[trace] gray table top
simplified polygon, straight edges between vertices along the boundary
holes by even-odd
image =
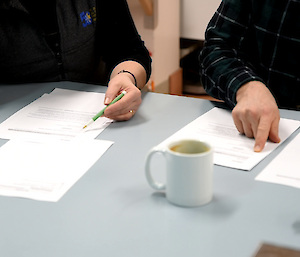
[[[299,131],[295,133],[271,154],[249,172],[214,165],[214,198],[210,204],[196,208],[181,208],[168,203],[163,192],[155,192],[147,184],[144,173],[145,157],[150,148],[158,144],[190,122],[215,106],[215,103],[205,100],[153,93],[143,93],[143,102],[139,110],[130,121],[113,123],[99,135],[98,139],[115,141],[113,145],[79,181],[56,203],[43,202],[26,199],[0,196],[0,257],[20,257],[103,256],[144,256],[161,256],[248,257],[253,256],[260,244],[264,242],[292,248],[300,248],[300,189],[269,183],[254,181],[256,176],[290,141]],[[0,122],[44,93],[48,93],[55,87],[89,91],[105,92],[106,87],[70,82],[12,85],[0,85]],[[164,180],[162,160],[157,157],[153,162],[154,177]],[[300,120],[300,112],[281,110],[281,116]],[[0,147],[7,141],[0,139]]]

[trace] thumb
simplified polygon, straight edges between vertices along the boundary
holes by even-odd
[[[119,91],[120,90],[116,87],[113,87],[109,85],[108,86],[108,87],[105,94],[104,103],[106,105],[110,104],[113,99],[118,95]]]

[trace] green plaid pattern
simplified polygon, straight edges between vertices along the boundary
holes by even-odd
[[[261,81],[270,89],[277,101],[280,108],[295,108],[300,102],[300,0],[223,0],[207,27],[204,47],[200,55],[202,82],[205,89],[210,95],[216,98],[224,100],[232,109],[236,103],[236,92],[244,83],[255,80]]]

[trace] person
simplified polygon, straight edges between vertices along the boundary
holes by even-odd
[[[107,1],[95,0],[46,0],[42,1],[26,0],[0,0],[0,83],[24,83],[58,81],[66,80],[93,83],[107,83],[108,87],[105,96],[105,105],[109,104],[123,89],[128,93],[119,101],[106,109],[104,116],[117,120],[127,120],[131,118],[140,106],[142,100],[140,91],[149,79],[151,72],[151,60],[149,53],[136,29],[127,4],[126,0],[111,0]]]
[[[284,108],[297,110],[300,106],[300,21],[300,5],[299,1],[277,0],[223,0],[208,25],[205,34],[205,43],[200,55],[202,82],[205,89],[213,97],[224,100],[232,109],[232,117],[239,132],[255,139],[254,151],[259,152],[263,149],[268,138],[275,143],[280,141],[278,130],[280,118],[279,108]]]

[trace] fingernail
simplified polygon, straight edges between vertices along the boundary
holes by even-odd
[[[255,145],[254,150],[254,152],[260,152],[261,151],[261,147],[259,145]]]
[[[105,98],[104,104],[106,105],[110,103],[110,99],[109,98]]]

